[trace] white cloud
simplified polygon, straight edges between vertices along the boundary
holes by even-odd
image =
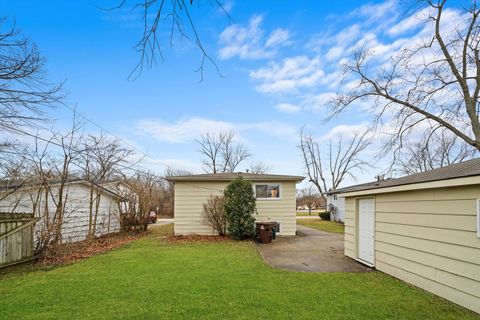
[[[227,122],[201,118],[193,117],[191,118],[181,119],[174,123],[169,123],[159,120],[141,120],[137,122],[136,127],[139,131],[151,136],[157,140],[165,142],[176,143],[191,141],[196,139],[201,135],[208,132],[214,134],[222,131],[226,131],[234,129],[234,125]]]
[[[263,93],[282,93],[295,91],[296,89],[304,87],[311,87],[319,84],[320,80],[324,75],[324,73],[320,66],[320,59],[316,57],[312,59],[304,55],[288,58],[287,58],[280,62],[270,62],[267,66],[250,72],[250,78],[261,83],[256,86],[257,90]]]
[[[290,34],[288,30],[280,28],[278,28],[271,33],[267,40],[265,44],[265,47],[273,47],[286,44],[290,37]]]
[[[396,36],[402,34],[415,28],[419,26],[420,24],[425,23],[429,16],[430,10],[429,7],[416,12],[394,25],[389,29],[386,33],[392,36]]]
[[[302,103],[305,109],[309,110],[318,111],[325,111],[327,110],[327,106],[331,101],[334,98],[335,94],[334,92],[324,92],[304,99]]]
[[[262,59],[271,58],[275,56],[279,47],[290,44],[290,34],[288,30],[281,28],[276,29],[270,33],[268,37],[265,37],[265,31],[261,26],[264,17],[260,15],[254,15],[250,20],[247,26],[243,26],[235,24],[226,28],[220,35],[219,42],[221,46],[219,53],[219,57],[224,60],[236,57],[243,59]]]
[[[279,111],[285,113],[296,113],[300,111],[301,109],[301,107],[300,106],[288,103],[281,103],[279,104],[278,104],[274,107]]]
[[[356,134],[361,134],[367,131],[369,127],[367,123],[361,123],[359,124],[341,124],[334,127],[326,134],[325,134],[322,138],[326,140],[329,139],[349,139],[353,138]]]
[[[261,132],[266,135],[271,136],[285,140],[289,140],[296,139],[297,133],[297,128],[287,123],[272,121],[263,121],[248,123],[235,123],[196,117],[181,119],[173,123],[170,123],[160,120],[149,119],[137,121],[136,126],[137,132],[151,137],[161,142],[174,143],[184,143],[193,141],[197,139],[203,134],[209,133],[214,134],[231,130],[237,131],[237,139],[246,142],[244,135],[252,132]]]

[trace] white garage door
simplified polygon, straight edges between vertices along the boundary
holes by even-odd
[[[360,199],[359,202],[358,227],[358,239],[359,259],[368,264],[372,266],[374,265],[374,199]]]

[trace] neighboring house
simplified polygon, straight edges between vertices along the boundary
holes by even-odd
[[[345,199],[346,210],[345,225],[345,255],[375,268],[480,313],[480,158],[401,178],[384,180],[337,190]]]
[[[276,221],[280,223],[280,230],[279,235],[295,235],[296,231],[296,184],[305,178],[298,176],[263,174],[241,173],[221,173],[219,174],[204,174],[183,176],[167,177],[167,180],[174,183],[174,203],[175,235],[189,234],[210,235],[214,233],[213,229],[204,222],[202,217],[203,205],[211,195],[221,195],[229,183],[239,177],[251,181],[256,198],[257,213],[254,217],[258,221]]]
[[[59,183],[51,183],[49,186],[50,190],[40,185],[22,185],[16,186],[12,185],[0,187],[0,212],[25,213],[34,213],[35,218],[41,218],[35,225],[35,237],[34,242],[38,243],[42,229],[44,226],[45,212],[49,213],[50,217],[54,215],[58,198]],[[90,215],[90,204],[92,184],[85,180],[78,179],[68,181],[65,186],[63,200],[65,204],[64,209],[64,217],[61,231],[63,243],[75,242],[85,240],[88,234]],[[96,225],[95,236],[99,236],[120,231],[119,209],[118,205],[122,198],[116,193],[96,184],[93,184],[93,200],[100,194]]]
[[[332,206],[335,211],[335,216],[331,215],[331,220],[337,220],[335,221],[345,222],[345,198],[338,193],[337,191],[333,190],[334,191],[329,191],[327,194],[327,205],[326,209],[330,211]]]

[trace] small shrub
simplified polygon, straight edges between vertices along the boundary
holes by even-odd
[[[226,233],[227,225],[227,221],[225,213],[225,200],[223,196],[210,196],[206,203],[203,203],[203,212],[202,214],[204,222],[212,227],[220,236],[224,236]]]
[[[252,216],[256,208],[256,204],[252,186],[250,182],[239,177],[228,185],[224,192],[225,198],[225,209],[228,225],[227,229],[229,234],[233,239],[240,240],[255,237],[254,217]]]
[[[319,217],[323,220],[330,220],[330,211],[322,211],[324,212],[319,212]]]

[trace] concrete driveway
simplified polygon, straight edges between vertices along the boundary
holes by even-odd
[[[341,234],[337,234],[320,231],[299,225],[297,225],[297,236],[287,237],[279,237],[270,244],[257,244],[257,247],[264,260],[272,267],[287,270],[301,272],[365,272],[373,270],[351,259],[344,256],[344,236]]]

